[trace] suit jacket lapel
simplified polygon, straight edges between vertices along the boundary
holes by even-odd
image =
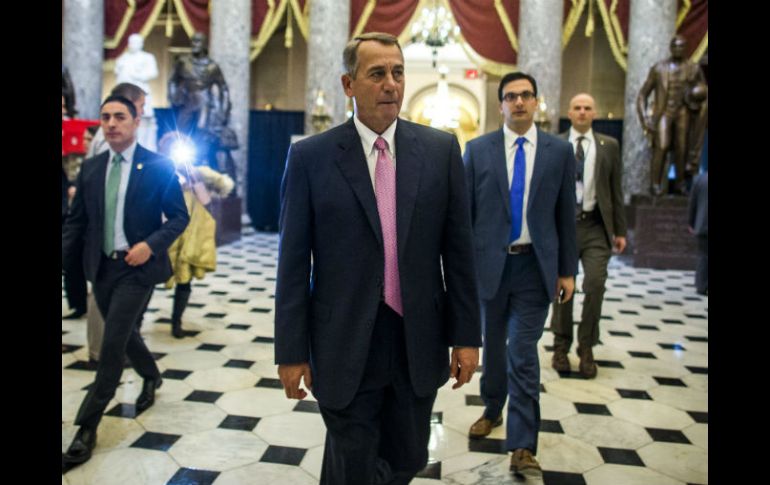
[[[550,160],[547,156],[548,148],[550,144],[550,140],[548,140],[542,131],[538,130],[537,144],[532,177],[531,179],[527,207],[527,213],[529,214],[533,205],[538,187],[542,181]]]
[[[503,129],[500,129],[496,134],[489,147],[490,152],[489,160],[492,160],[493,166],[492,168],[494,176],[498,183],[499,192],[503,200],[506,212],[509,218],[511,217],[510,208],[510,188],[508,182],[508,173],[506,155],[506,150],[504,138]]]
[[[423,164],[422,147],[408,125],[400,119],[396,126],[395,141],[397,153],[396,170],[396,194],[398,254],[403,254],[417,197]]]
[[[597,201],[604,194],[605,174],[605,170],[609,169],[608,165],[609,163],[607,156],[606,146],[604,145],[604,141],[598,134],[594,133],[596,154],[595,165],[594,184]]]
[[[382,234],[375,196],[365,156],[362,147],[360,137],[351,118],[344,126],[345,130],[338,140],[338,147],[340,151],[336,159],[336,163],[358,199],[374,232],[379,243],[382,247]]]
[[[131,169],[129,173],[128,185],[126,191],[125,200],[126,202],[134,200],[134,194],[138,188],[141,178],[145,172],[144,167],[150,160],[150,153],[141,146],[137,144],[134,154]],[[124,215],[128,209],[127,204],[124,204]]]
[[[105,203],[105,189],[107,169],[110,157],[110,152],[108,150],[97,156],[97,164],[94,188],[94,195],[97,206],[97,211],[100,223],[101,225],[104,219]]]

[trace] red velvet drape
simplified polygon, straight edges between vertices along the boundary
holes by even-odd
[[[181,0],[182,5],[185,13],[195,31],[202,32],[208,36],[209,34],[209,26],[210,18],[208,5],[210,0]]]
[[[690,57],[698,47],[708,32],[708,0],[692,0],[690,9],[687,15],[677,31],[681,36],[682,34],[687,40],[686,56]]]
[[[116,48],[104,50],[104,56],[107,60],[116,58],[123,52],[127,45],[128,36],[142,29],[159,1],[165,3],[166,0],[136,0],[136,8]],[[121,23],[129,8],[128,3],[124,0],[105,0],[105,39],[112,39],[118,34],[118,30]]]
[[[369,32],[384,32],[392,35],[399,36],[407,26],[408,22],[413,16],[419,2],[418,0],[378,0],[372,13],[362,31],[362,33]],[[367,0],[350,0],[351,4],[350,11],[350,28],[349,33],[352,34],[356,27],[367,4]]]
[[[681,24],[677,30],[677,33],[684,36],[687,42],[686,56],[691,56],[698,47],[708,31],[708,0],[691,0],[690,4],[690,8]],[[628,38],[630,11],[630,0],[618,0],[615,13],[623,35],[624,44],[627,44]],[[604,4],[608,12],[612,15],[610,8],[613,0],[601,0]],[[683,8],[683,0],[677,1],[677,12]]]
[[[452,12],[464,38],[473,50],[485,58],[495,62],[509,64],[517,64],[517,54],[513,49],[494,4],[494,0],[450,0],[450,5]],[[514,32],[518,31],[519,13],[519,0],[502,2]]]

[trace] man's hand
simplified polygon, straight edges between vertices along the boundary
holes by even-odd
[[[456,379],[456,383],[451,388],[456,389],[469,382],[479,363],[479,349],[476,347],[454,347],[451,354],[450,371],[450,376]]]
[[[627,241],[625,237],[614,237],[613,244],[613,251],[617,254],[619,254],[623,252],[626,246]]]
[[[147,262],[152,254],[152,251],[149,246],[146,242],[143,241],[136,244],[128,250],[128,252],[125,258],[126,263],[131,266],[139,266]]]
[[[568,302],[572,298],[574,291],[575,285],[575,281],[573,276],[569,276],[567,277],[558,277],[557,282],[557,286],[556,293],[557,297],[562,304]]]
[[[278,366],[278,371],[279,377],[283,385],[287,398],[292,399],[303,399],[307,396],[307,392],[303,389],[299,389],[300,379],[304,378],[305,386],[312,391],[312,380],[310,367],[308,363],[301,363],[299,364],[282,364]]]

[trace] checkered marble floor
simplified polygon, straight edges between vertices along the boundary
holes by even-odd
[[[637,269],[613,257],[602,316],[601,344],[593,349],[600,368],[596,380],[584,380],[575,373],[559,374],[550,368],[552,335],[546,331],[540,343],[542,423],[538,456],[544,473],[518,477],[508,473],[508,457],[504,450],[505,426],[497,427],[486,440],[468,440],[467,429],[482,414],[478,376],[470,384],[452,392],[450,383],[439,390],[433,413],[429,464],[412,484],[504,484],[509,483],[615,485],[651,484],[662,485],[706,484],[708,480],[708,299],[695,294],[692,272]],[[90,461],[62,475],[62,485],[197,484],[314,484],[320,475],[325,429],[315,401],[290,401],[284,397],[273,361],[273,306],[278,236],[245,229],[241,240],[218,249],[218,271],[194,282],[191,303],[184,316],[185,338],[177,341],[170,334],[169,318],[173,291],[156,288],[141,331],[165,379],[154,406],[137,416],[133,405],[143,383],[131,368],[125,369],[118,389],[99,428],[98,442]],[[62,321],[62,452],[75,435],[74,416],[94,376],[87,363],[86,320]],[[578,359],[573,350],[570,360],[576,370]],[[583,296],[576,294],[576,316]],[[63,297],[62,312],[69,312]]]

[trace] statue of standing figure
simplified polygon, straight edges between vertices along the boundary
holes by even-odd
[[[685,58],[686,39],[676,34],[670,42],[671,57],[655,64],[651,69],[637,97],[637,113],[647,135],[651,137],[653,152],[650,168],[651,185],[650,190],[652,195],[659,196],[668,192],[668,174],[670,165],[666,160],[667,155],[673,150],[673,162],[676,174],[674,193],[687,194],[687,182],[697,171],[699,158],[707,116],[707,86],[700,66]],[[647,98],[654,91],[653,102],[648,113]]]
[[[144,39],[139,33],[129,35],[128,42],[128,49],[117,59],[115,64],[116,84],[130,83],[139,87],[145,92],[145,103],[140,128],[137,133],[139,143],[150,150],[155,151],[157,147],[157,124],[154,116],[154,112],[149,81],[157,78],[159,73],[156,60],[153,54],[143,51]]]
[[[198,161],[207,164],[213,168],[217,168],[217,154],[223,130],[228,124],[231,106],[228,88],[218,64],[208,57],[207,38],[204,33],[196,32],[191,39],[191,54],[180,57],[174,66],[168,85],[168,99],[175,113],[177,130],[189,135],[195,140],[199,150]]]

